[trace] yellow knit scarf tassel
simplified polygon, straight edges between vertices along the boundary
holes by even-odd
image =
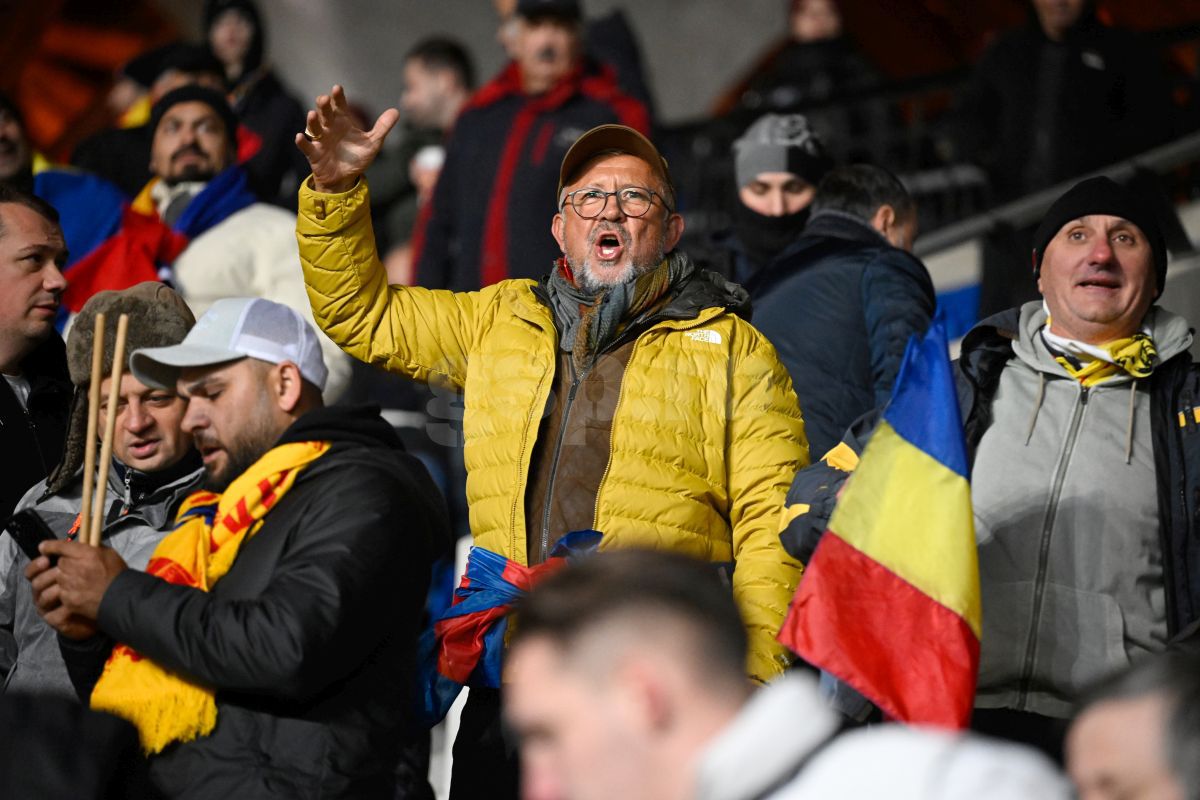
[[[1085,387],[1092,387],[1125,372],[1135,378],[1144,378],[1149,376],[1158,361],[1157,353],[1153,340],[1149,335],[1140,332],[1128,337],[1116,340],[1097,346],[1109,354],[1113,363],[1099,359],[1088,361],[1077,367],[1066,357],[1056,355],[1056,360],[1077,380]]]
[[[159,543],[145,571],[169,582],[208,591],[231,567],[243,542],[257,532],[265,516],[294,483],[300,471],[329,450],[329,442],[300,442],[281,445],[267,452],[219,495],[203,491],[192,494],[178,511],[176,529]],[[144,752],[154,754],[175,741],[185,742],[210,734],[216,724],[215,691],[166,669],[121,643],[114,648],[91,697],[91,708],[120,716],[136,725]]]

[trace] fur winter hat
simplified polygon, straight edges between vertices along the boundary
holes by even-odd
[[[163,283],[147,281],[121,291],[102,291],[90,298],[72,322],[66,345],[69,374],[75,387],[62,461],[47,480],[48,493],[60,491],[72,478],[82,465],[85,446],[95,320],[97,313],[105,314],[105,334],[101,373],[110,376],[113,364],[117,322],[122,312],[129,315],[124,371],[129,374],[129,356],[139,348],[168,346],[180,343],[195,323],[195,317],[180,295]]]

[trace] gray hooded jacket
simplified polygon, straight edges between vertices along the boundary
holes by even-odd
[[[0,536],[0,673],[8,672],[3,691],[49,693],[75,699],[77,695],[69,679],[60,651],[56,632],[39,617],[33,605],[32,590],[24,575],[28,560],[11,536]],[[109,472],[102,541],[119,554],[132,569],[144,570],[157,544],[171,530],[175,513],[183,499],[198,488],[203,476],[203,468],[186,471],[174,480],[140,496],[132,485],[135,473],[124,470],[127,482],[114,462]],[[43,497],[45,482],[41,482],[26,493],[17,510],[33,507],[59,538],[65,538],[76,524],[82,504],[82,473],[80,469],[73,481],[56,494]]]
[[[1090,682],[1166,645],[1168,631],[1155,459],[1151,434],[1149,381],[1123,375],[1087,389],[1081,386],[1055,359],[1039,332],[1048,317],[1038,301],[1022,306],[1014,357],[1003,367],[992,405],[993,422],[979,441],[971,476],[983,605],[983,631],[977,707],[1018,709],[1056,717],[1070,716],[1072,698]],[[1193,336],[1185,319],[1156,307],[1145,318],[1162,363],[1189,347]]]

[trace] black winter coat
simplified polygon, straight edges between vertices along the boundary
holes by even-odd
[[[959,157],[981,165],[987,171],[999,199],[1020,195],[1128,157],[1170,138],[1172,125],[1168,86],[1160,60],[1131,32],[1104,27],[1089,13],[1058,43],[1049,41],[1036,22],[1004,34],[982,55],[958,103],[956,137]]]
[[[0,464],[0,521],[6,521],[23,495],[36,483],[47,476],[61,459],[73,389],[67,368],[65,346],[59,334],[51,333],[22,363],[23,375],[31,383],[27,410],[22,408],[6,379],[0,381],[0,453],[4,454]]]
[[[172,744],[150,762],[153,781],[171,798],[393,798],[398,752],[411,727],[416,643],[433,559],[450,540],[445,511],[437,490],[420,462],[406,454],[391,428],[371,409],[335,408],[313,411],[295,422],[279,441],[330,440],[333,449],[305,469],[253,537],[244,543],[230,571],[206,593],[132,570],[122,572],[105,593],[97,619],[101,630],[159,663],[216,689],[218,718],[213,734],[191,742]],[[78,690],[87,694],[99,673],[100,659],[62,642]]]
[[[792,379],[804,419],[811,454],[817,459],[838,442],[846,428],[860,415],[887,402],[910,335],[924,333],[934,312],[935,294],[928,272],[918,258],[892,246],[863,220],[839,212],[823,211],[813,216],[801,237],[749,284],[756,326],[772,342]]]

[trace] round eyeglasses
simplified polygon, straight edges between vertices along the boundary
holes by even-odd
[[[653,197],[658,196],[669,213],[670,208],[660,194],[644,187],[630,186],[614,191],[608,192],[593,188],[578,189],[567,194],[560,210],[569,203],[580,217],[586,219],[594,219],[603,214],[610,197],[615,197],[620,211],[628,217],[639,218],[644,216],[653,205]]]

